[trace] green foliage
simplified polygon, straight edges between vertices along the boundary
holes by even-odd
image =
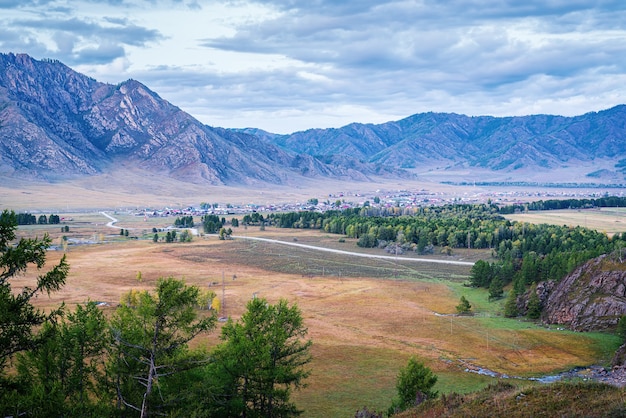
[[[42,342],[42,337],[34,332],[35,328],[58,315],[62,308],[55,309],[47,313],[34,307],[31,303],[31,299],[43,293],[49,294],[58,290],[64,285],[69,269],[65,256],[47,272],[39,275],[34,286],[25,287],[20,291],[12,290],[11,281],[15,275],[24,273],[30,265],[42,270],[46,261],[46,252],[51,242],[50,238],[46,235],[41,239],[31,239],[21,238],[15,244],[17,223],[17,217],[13,211],[4,210],[0,216],[0,379],[4,374],[4,369],[6,362],[13,354],[35,347]]]
[[[456,310],[458,314],[465,315],[471,313],[471,309],[472,307],[470,303],[465,297],[466,296],[461,296],[459,305],[456,306]]]
[[[259,226],[265,223],[265,219],[264,219],[263,215],[257,212],[252,212],[254,213],[244,215],[242,219],[242,222],[247,225],[259,225]]]
[[[197,335],[213,329],[215,325],[215,316],[199,318],[195,309],[199,302],[199,289],[194,286],[185,286],[184,281],[171,278],[160,278],[157,284],[156,294],[142,292],[137,295],[137,302],[135,306],[123,304],[118,307],[111,320],[111,350],[107,367],[111,385],[115,388],[117,395],[117,408],[123,411],[140,411],[143,418],[153,411],[164,411],[177,405],[177,392],[167,392],[168,380],[172,376],[202,365],[198,354],[189,351],[187,343]],[[184,389],[179,387],[177,391]]]
[[[599,207],[626,207],[626,197],[610,196],[592,199],[551,199],[545,201],[541,200],[528,203],[525,208],[530,211],[548,210],[567,209],[579,209]],[[501,208],[500,213],[513,213],[511,206]],[[620,160],[621,164],[626,160]]]
[[[180,228],[192,228],[194,227],[194,223],[193,216],[190,215],[188,216],[177,217],[174,223],[174,226]]]
[[[478,260],[472,267],[470,274],[470,284],[475,287],[488,287],[492,279],[493,274],[492,267],[489,262],[482,260]]]
[[[231,228],[225,229],[227,228],[221,227],[219,233],[219,239],[221,240],[230,239],[233,231],[232,230]]]
[[[367,248],[371,248],[376,247],[378,240],[377,240],[375,235],[373,234],[365,234],[361,236],[357,242],[357,245],[360,247]]]
[[[106,398],[106,393],[102,392],[103,366],[106,342],[106,319],[93,301],[83,305],[77,305],[76,309],[61,321],[45,323],[42,329],[43,343],[36,348],[18,356],[18,378],[21,383],[20,403],[22,410],[28,411],[28,416],[89,416],[104,415],[108,408],[107,403],[99,401]]]
[[[16,215],[17,226],[18,225],[33,225],[37,223],[37,218],[33,215],[29,213],[20,213]]]
[[[490,284],[489,287],[489,300],[494,300],[499,299],[503,297],[503,290],[504,286],[500,277],[496,276],[496,277],[492,279]]]
[[[540,319],[542,309],[540,300],[536,290],[537,286],[534,283],[529,292],[527,316],[530,319]]]
[[[517,306],[517,295],[514,290],[510,290],[508,294],[507,299],[504,306],[504,316],[508,318],[513,318],[518,316],[519,312]]]
[[[389,416],[417,405],[428,399],[434,399],[438,392],[431,390],[439,378],[427,367],[422,362],[418,361],[415,357],[411,357],[406,367],[400,370],[396,382],[397,396],[394,400],[388,412]]]
[[[37,349],[44,349],[48,335],[46,331],[51,325],[62,313],[63,306],[46,312],[32,306],[31,300],[41,294],[58,291],[65,283],[69,268],[64,257],[48,271],[38,276],[34,285],[25,287],[20,291],[12,290],[11,281],[16,275],[25,273],[29,267],[35,267],[39,270],[43,268],[46,262],[46,253],[51,241],[47,234],[41,239],[20,239],[16,242],[17,217],[13,211],[4,210],[0,215],[0,412],[2,416],[21,415],[27,405],[24,399],[32,394],[23,379],[9,374],[6,365],[17,354]],[[42,399],[47,399],[48,394],[43,390],[39,390],[39,394]],[[47,416],[32,410],[29,416]],[[52,380],[49,384],[58,384]]]
[[[189,230],[183,230],[180,235],[179,238],[179,242],[187,243],[192,241],[193,239],[193,237]]]
[[[496,276],[505,287],[518,275],[522,276],[526,285],[544,280],[559,280],[579,265],[590,259],[625,245],[625,235],[617,234],[611,239],[604,233],[580,227],[559,226],[543,224],[539,225],[508,221],[500,215],[507,211],[500,211],[496,205],[479,205],[457,204],[434,207],[367,207],[328,211],[324,213],[310,212],[295,212],[269,215],[270,222],[276,226],[290,228],[320,228],[329,233],[344,234],[348,237],[357,239],[357,245],[364,247],[376,247],[380,241],[413,244],[419,253],[438,245],[444,253],[451,254],[455,248],[464,247],[492,249],[497,259],[496,263],[478,265],[472,276],[472,285],[487,288]],[[606,203],[615,206],[618,201],[609,198]]]
[[[213,234],[217,232],[222,225],[222,221],[220,220],[219,216],[215,215],[204,215],[201,219],[204,231],[204,233]]]
[[[285,300],[281,300],[275,305],[268,304],[265,299],[253,299],[248,303],[246,311],[239,322],[229,320],[222,329],[222,343],[213,354],[215,361],[210,367],[210,375],[212,379],[210,385],[214,401],[209,416],[285,417],[296,416],[301,413],[290,399],[291,390],[302,388],[309,372],[305,367],[309,362],[311,341],[304,341],[307,331],[303,324],[301,313],[295,304],[291,308]]]

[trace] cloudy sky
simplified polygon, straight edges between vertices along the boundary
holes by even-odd
[[[25,52],[36,58],[54,58],[100,81],[117,84],[132,77],[208,125],[226,127],[256,127],[280,134],[313,128],[340,127],[352,122],[379,123],[429,111],[498,116],[542,113],[572,115],[605,109],[626,102],[626,0],[355,0],[223,0],[0,0],[0,52]]]

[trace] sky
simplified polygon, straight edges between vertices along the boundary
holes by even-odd
[[[428,111],[480,115],[507,116],[538,114],[578,115],[626,103],[626,0],[353,0],[224,0],[0,0],[0,52],[26,53],[37,59],[58,59],[75,70],[103,82],[115,84],[133,78],[207,125],[229,128],[255,127],[276,133],[287,133],[314,128],[337,128],[353,122],[377,124]]]

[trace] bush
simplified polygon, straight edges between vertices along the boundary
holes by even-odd
[[[411,356],[406,367],[400,370],[396,383],[397,395],[387,413],[391,415],[405,410],[411,407],[418,405],[428,399],[434,399],[438,392],[431,390],[439,378],[433,372],[421,362]]]

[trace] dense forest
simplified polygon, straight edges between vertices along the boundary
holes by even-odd
[[[436,250],[449,255],[459,248],[491,249],[493,261],[478,261],[472,269],[470,285],[489,289],[492,299],[503,296],[503,287],[513,282],[514,294],[519,295],[535,283],[545,280],[559,280],[589,259],[626,247],[626,232],[609,237],[603,233],[581,227],[571,227],[508,221],[501,214],[511,211],[510,206],[502,209],[492,204],[457,204],[452,205],[412,208],[385,208],[367,206],[342,211],[314,212],[296,212],[270,215],[269,222],[282,228],[306,228],[319,229],[357,239],[358,246],[386,248],[390,252],[415,252],[419,254],[432,253]],[[626,204],[626,199],[616,198],[577,201],[571,200],[560,207],[579,207]],[[533,208],[542,207],[557,207],[550,201],[533,204]]]

